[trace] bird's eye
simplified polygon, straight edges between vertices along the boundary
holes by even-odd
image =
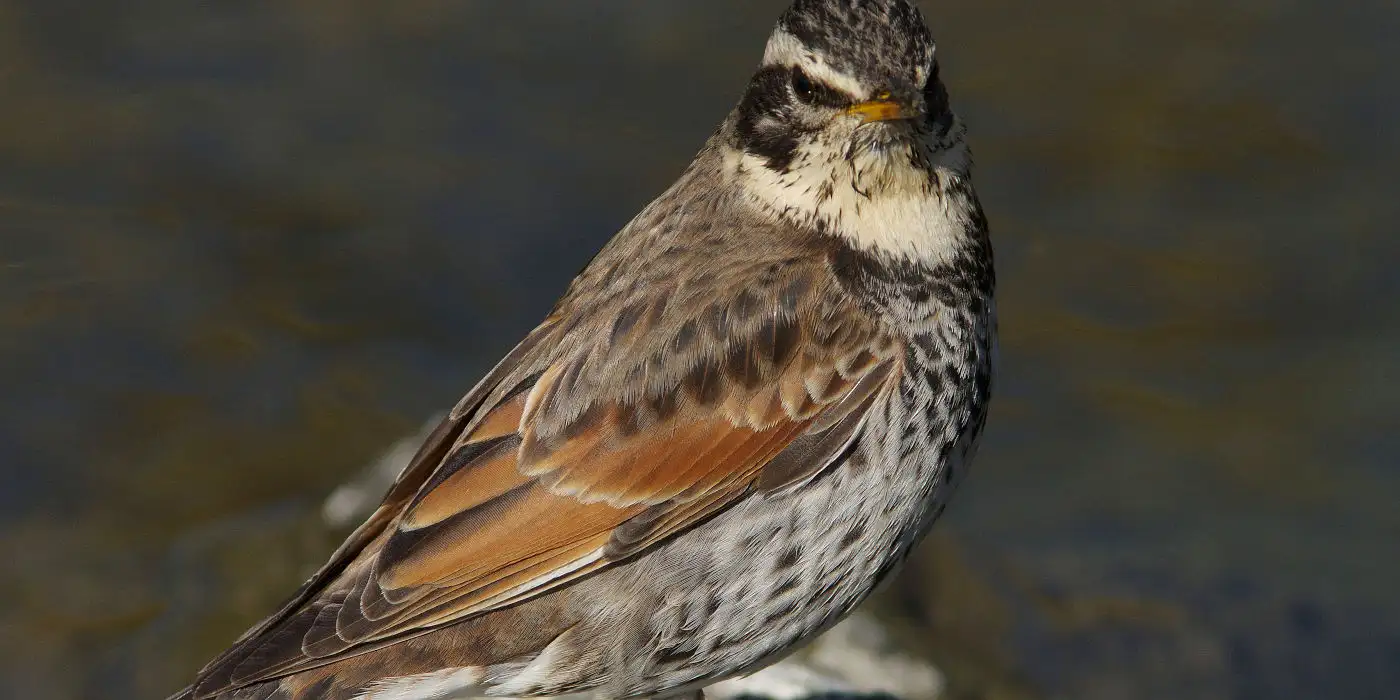
[[[791,76],[791,88],[795,96],[804,103],[810,104],[815,100],[816,94],[815,88],[809,77],[800,69],[794,69]]]

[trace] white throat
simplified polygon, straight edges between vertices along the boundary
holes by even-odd
[[[967,188],[956,186],[968,177],[970,155],[962,138],[956,138],[950,148],[926,152],[934,167],[934,174],[910,164],[909,153],[861,151],[850,159],[830,145],[814,142],[801,146],[786,173],[771,170],[761,158],[736,149],[729,154],[728,167],[752,202],[767,214],[798,226],[814,226],[845,239],[852,247],[933,265],[950,259],[966,240],[974,210]],[[962,125],[956,123],[950,133],[961,135]]]

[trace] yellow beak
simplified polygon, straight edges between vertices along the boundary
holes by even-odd
[[[916,116],[913,110],[892,99],[889,93],[880,93],[875,99],[849,106],[845,113],[862,117],[862,124],[867,124],[873,122],[906,119]]]

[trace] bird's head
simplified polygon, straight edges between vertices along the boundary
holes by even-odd
[[[939,70],[934,42],[919,10],[908,0],[798,0],[781,17],[766,46],[763,61],[725,127],[729,162],[750,196],[769,213],[796,224],[843,237],[856,246],[907,258],[943,258],[953,233],[941,229],[966,223],[938,221],[934,209],[959,217],[959,202],[948,200],[966,187],[970,162],[962,125],[951,110]]]

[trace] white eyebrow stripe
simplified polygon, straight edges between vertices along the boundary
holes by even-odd
[[[852,77],[838,71],[826,64],[824,60],[802,44],[798,38],[783,29],[778,29],[771,37],[766,47],[763,61],[764,65],[774,66],[799,67],[813,79],[846,93],[858,100],[866,100],[871,97],[865,87]]]

